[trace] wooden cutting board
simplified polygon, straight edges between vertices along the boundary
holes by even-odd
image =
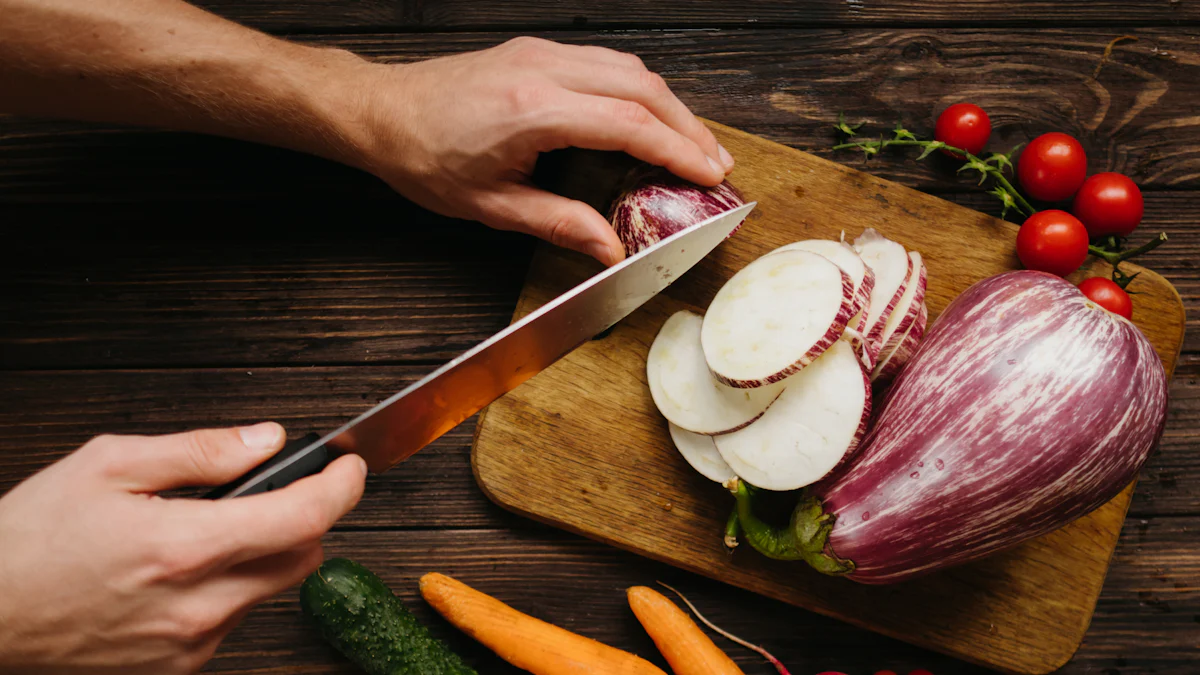
[[[586,344],[488,408],[479,421],[472,462],[479,485],[490,498],[509,510],[652,558],[937,651],[1006,672],[1036,674],[1051,672],[1070,660],[1087,630],[1131,498],[1132,486],[1102,508],[1060,530],[979,562],[895,586],[871,587],[814,573],[803,564],[768,561],[744,545],[730,558],[722,544],[722,528],[733,499],[717,485],[698,476],[673,450],[665,421],[655,410],[645,380],[644,361],[657,330],[670,314],[685,307],[702,312],[719,287],[738,269],[775,247],[800,239],[852,237],[871,226],[925,256],[929,277],[927,301],[932,322],[952,298],[980,279],[1020,266],[1013,249],[1017,226],[814,156],[714,123],[713,131],[739,162],[730,180],[758,205],[741,231],[663,293],[600,338]],[[1184,307],[1172,285],[1149,270],[1136,280],[1135,319],[1172,373],[1184,336]],[[600,269],[580,256],[546,246],[536,253],[515,314],[519,318]],[[623,159],[579,153],[544,170],[556,189],[603,207],[614,194]],[[1097,261],[1089,270],[1106,275],[1108,265]]]

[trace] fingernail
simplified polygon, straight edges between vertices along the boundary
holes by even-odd
[[[719,155],[722,163],[723,163],[726,171],[727,171],[733,168],[735,162],[732,156],[722,145],[718,144]]]
[[[246,447],[250,450],[256,452],[266,452],[276,448],[280,439],[281,429],[278,425],[270,422],[266,422],[251,426],[238,428],[238,433]]]
[[[366,477],[368,473],[368,467],[366,462],[361,456],[357,456],[358,458],[359,467],[364,477]]]
[[[714,171],[719,173],[723,176],[725,173],[725,168],[720,165],[716,160],[711,157],[707,157],[708,162]]]
[[[601,262],[607,265],[612,265],[616,259],[614,252],[609,245],[601,242],[591,242],[586,247],[587,253]]]

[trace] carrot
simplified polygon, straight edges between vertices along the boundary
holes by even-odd
[[[707,619],[682,593],[660,581],[658,583],[678,596],[696,616],[702,622],[708,627],[723,636],[740,645],[757,653],[774,666],[780,675],[791,675],[785,666],[776,658],[764,649],[724,630]]]
[[[637,618],[668,662],[676,675],[744,675],[742,670],[702,631],[690,617],[673,602],[653,589],[641,585],[627,589],[627,593],[630,606]]]
[[[536,675],[584,675],[594,673],[608,675],[667,675],[657,667],[641,658],[526,615],[497,600],[445,575],[430,573],[420,578],[420,590],[425,600],[440,614],[458,628],[489,648],[508,663]]]

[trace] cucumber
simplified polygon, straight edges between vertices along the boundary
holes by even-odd
[[[305,580],[300,591],[301,608],[305,615],[314,621],[327,641],[370,675],[476,675],[475,671],[432,635],[404,606],[380,578],[359,564],[343,558],[335,558],[327,561]]]

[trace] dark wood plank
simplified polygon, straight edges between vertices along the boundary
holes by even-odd
[[[356,204],[266,201],[251,205],[174,204],[159,210],[136,205],[100,205],[52,208],[25,206],[5,209],[6,264],[0,268],[0,369],[334,364],[441,363],[507,326],[527,265],[532,242],[524,236],[493,232],[480,226],[436,219],[397,202]],[[1148,193],[1142,237],[1155,230],[1167,231],[1172,240],[1147,256],[1144,263],[1168,278],[1182,295],[1189,317],[1183,354],[1200,354],[1200,203],[1196,192]],[[950,196],[973,208],[998,213],[996,202],[983,193]],[[234,217],[238,226],[222,225]]]
[[[374,364],[446,361],[506,326],[525,271],[532,241],[524,236],[492,231],[479,225],[436,218],[398,202],[354,204],[293,202],[222,205],[174,204],[157,210],[144,207],[8,210],[5,266],[0,272],[0,368],[43,368],[347,363]]]
[[[971,99],[990,111],[995,129],[991,146],[1002,151],[1046,131],[1061,130],[1079,136],[1090,154],[1090,169],[1127,172],[1148,188],[1200,188],[1200,121],[1194,105],[1200,96],[1200,34],[1193,30],[1103,28],[1070,30],[869,29],[852,31],[799,29],[682,31],[548,32],[547,37],[575,43],[597,44],[640,54],[698,114],[791,146],[826,154],[835,140],[832,124],[840,111],[878,131],[888,131],[898,119],[923,135],[931,132],[933,113],[956,100]],[[377,180],[322,161],[240,143],[175,134],[54,122],[0,119],[0,202],[199,199],[325,194],[357,199],[387,192]],[[513,37],[512,32],[307,36],[304,40],[349,48],[374,58],[397,63],[487,47]],[[873,161],[871,170],[914,187],[961,190],[969,182],[957,179],[947,161],[908,161]],[[1097,80],[1092,76],[1106,44],[1125,32],[1141,38],[1118,46]],[[861,162],[849,152],[835,157],[843,162]]]
[[[682,589],[713,621],[772,650],[795,674],[836,670],[857,675],[887,668],[903,673],[922,667],[940,675],[982,675],[985,671],[847,625],[717,584],[596,544],[550,530],[532,529],[518,532],[472,530],[453,532],[340,532],[327,537],[326,554],[356,558],[378,573],[432,629],[485,673],[516,673],[431,613],[416,593],[416,581],[423,572],[440,571],[457,577],[529,613],[663,664],[625,604],[623,588],[663,580]],[[1068,675],[1193,675],[1200,596],[1200,546],[1195,537],[1200,519],[1190,517],[1132,521],[1123,536],[1101,603],[1083,648],[1061,673]],[[259,608],[232,634],[207,671],[227,673],[354,672],[316,638],[299,613],[294,592],[289,592]],[[766,675],[774,670],[732,643],[720,641],[749,675]]]
[[[466,0],[366,0],[350,3],[304,2],[281,2],[277,0],[201,0],[198,4],[237,21],[272,31],[361,28],[407,30],[465,30],[489,27],[556,28],[578,27],[611,28],[638,26],[713,27],[921,25],[925,26],[1042,25],[1067,26],[1108,25],[1193,25],[1200,21],[1200,12],[1193,4],[1176,0],[1150,0],[1073,3],[1033,0],[997,3],[986,0],[920,0],[916,2],[845,2],[841,0],[753,0],[737,3],[717,3],[695,0],[676,2],[646,2],[638,0],[592,3],[579,1],[521,0],[517,2],[483,3]]]

